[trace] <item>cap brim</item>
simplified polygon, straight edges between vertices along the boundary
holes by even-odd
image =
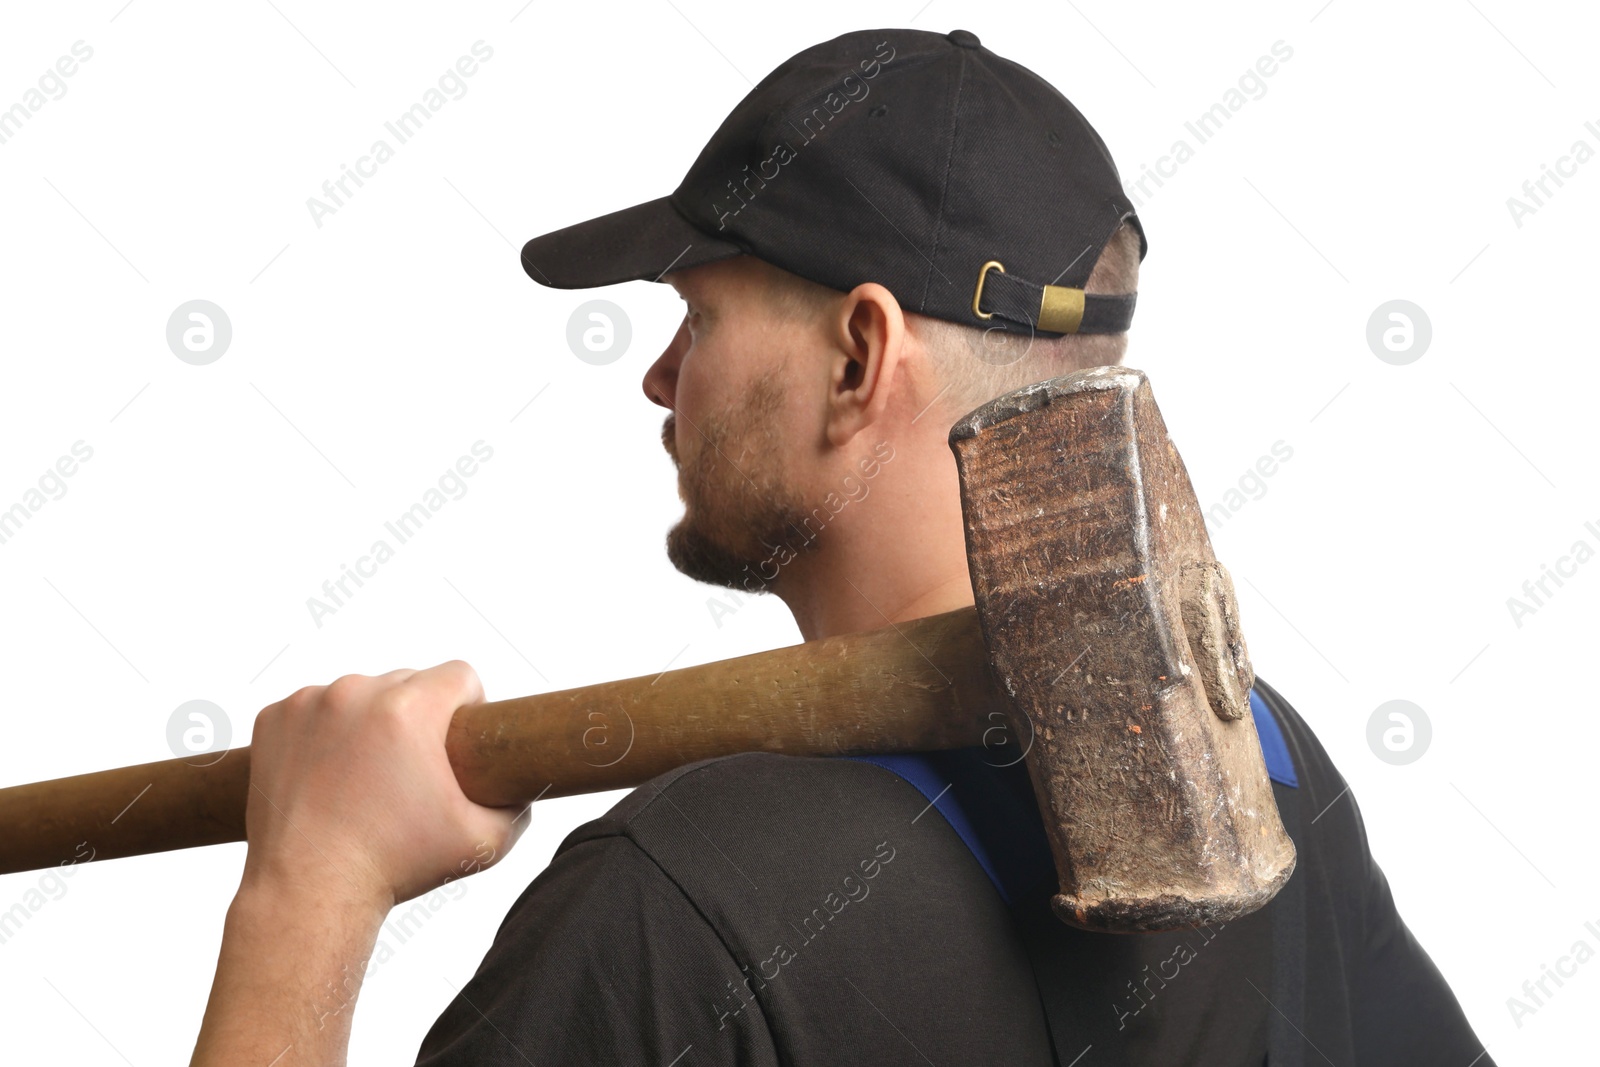
[[[745,250],[736,244],[710,236],[686,221],[670,203],[670,197],[662,197],[533,238],[522,247],[521,261],[525,271],[538,283],[561,289],[578,289],[604,286],[632,280],[659,280],[665,273],[742,254]]]

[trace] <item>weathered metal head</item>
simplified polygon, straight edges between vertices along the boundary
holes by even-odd
[[[1052,845],[1062,889],[1052,902],[1059,917],[1070,924],[1101,931],[1139,931],[1220,922],[1254,911],[1271,899],[1293,871],[1296,854],[1280,820],[1247,700],[1253,681],[1230,579],[1214,556],[1193,490],[1142,371],[1106,366],[1039,383],[999,398],[962,418],[949,433],[960,473],[969,563],[978,613],[996,681],[1011,698],[1014,727],[1028,740],[1028,767]]]

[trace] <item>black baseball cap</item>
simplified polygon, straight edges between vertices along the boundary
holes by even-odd
[[[589,288],[640,279],[658,280],[668,272],[747,253],[831,289],[847,291],[868,280],[885,285],[909,311],[972,326],[1043,335],[1122,332],[1130,324],[1135,296],[1082,293],[1099,252],[1125,219],[1139,231],[1141,261],[1148,244],[1106,146],[1087,120],[1059,91],[1030,70],[987,50],[971,32],[884,29],[851,32],[803,50],[772,71],[725,118],[672,194],[535,237],[520,252],[525,271],[539,283],[562,289]]]

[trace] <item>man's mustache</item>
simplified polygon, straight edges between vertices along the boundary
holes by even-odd
[[[677,466],[679,463],[675,435],[675,413],[669,412],[663,424],[661,434],[663,447]]]

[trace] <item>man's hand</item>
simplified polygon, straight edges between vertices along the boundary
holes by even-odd
[[[376,677],[349,674],[326,686],[309,686],[260,711],[254,725],[244,885],[349,892],[387,909],[399,903],[491,864],[515,842],[514,811],[478,806],[463,795],[446,757],[445,735],[456,708],[485,701],[480,679],[469,665],[456,659],[423,671],[398,670]]]
[[[289,1063],[344,1064],[352,1010],[380,924],[393,905],[491,865],[508,851],[521,831],[519,812],[476,805],[462,793],[446,757],[446,732],[456,708],[485,700],[480,681],[467,663],[453,660],[424,671],[398,670],[376,677],[347,675],[326,686],[307,687],[259,712],[251,744],[251,787],[246,819],[248,850],[240,888],[229,911],[216,976],[192,1064]]]

